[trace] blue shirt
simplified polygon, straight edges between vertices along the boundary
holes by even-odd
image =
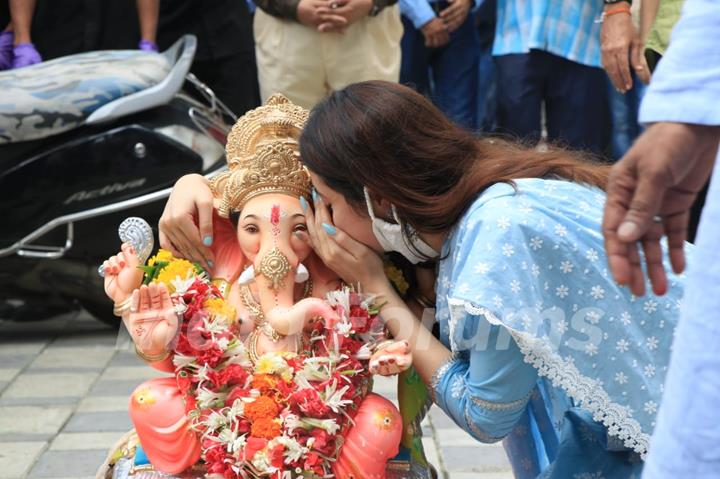
[[[599,0],[497,0],[497,21],[493,51],[493,55],[501,55],[527,53],[532,49],[542,50],[572,61],[593,67],[601,67],[600,42],[600,34],[601,24],[595,22],[602,14],[603,2]]]
[[[430,3],[436,3],[441,0],[399,0],[399,6],[401,13],[411,21],[416,29],[420,29],[431,20],[436,17],[435,11],[434,11]],[[477,10],[480,4],[484,0],[472,0],[473,7],[470,15]]]
[[[640,472],[640,457],[646,453],[660,400],[683,287],[683,277],[670,277],[670,292],[665,296],[633,297],[628,290],[617,285],[608,270],[600,224],[605,197],[602,191],[567,181],[535,179],[516,180],[516,189],[507,184],[496,184],[484,191],[471,206],[444,245],[437,286],[437,315],[441,339],[456,357],[436,372],[433,382],[436,403],[476,439],[492,443],[512,433],[508,450],[517,478],[533,478],[542,471],[554,471],[546,477],[588,477],[627,478]]]
[[[713,179],[708,193],[696,242],[697,248],[695,262],[688,266],[687,298],[674,344],[672,364],[667,379],[666,390],[644,475],[646,479],[718,477],[720,469],[720,432],[717,409],[720,402],[720,313],[720,250],[717,243],[720,238],[720,155],[716,159]],[[640,118],[644,122],[666,121],[720,126],[720,53],[717,47],[720,43],[720,0],[686,0],[682,16],[673,30],[669,48],[659,64],[642,104]]]

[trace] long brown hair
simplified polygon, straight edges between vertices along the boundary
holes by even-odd
[[[452,228],[479,193],[495,183],[524,178],[559,178],[604,188],[609,167],[591,162],[588,157],[580,153],[551,147],[546,152],[498,138],[480,139],[472,133],[453,124],[429,101],[408,87],[384,81],[369,81],[351,85],[333,93],[314,108],[300,140],[301,160],[331,188],[341,194],[359,211],[365,211],[363,187],[394,204],[401,219],[421,232],[444,232]]]

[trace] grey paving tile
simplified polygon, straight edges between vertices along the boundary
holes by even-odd
[[[0,397],[0,406],[21,406],[25,405],[30,406],[47,406],[68,405],[72,406],[78,404],[81,399],[78,397],[49,396],[51,397],[33,397],[29,398],[23,397],[24,398],[10,397],[8,398]]]
[[[89,396],[130,396],[137,386],[144,382],[143,380],[124,380],[120,381],[98,381],[89,392]]]
[[[57,347],[53,346],[47,348],[32,361],[28,373],[35,369],[63,369],[68,372],[73,369],[79,368],[86,369],[90,368],[95,369],[103,369],[114,354],[114,350],[110,348],[65,347]]]
[[[38,398],[75,396],[80,397],[84,396],[99,375],[99,372],[70,373],[58,372],[48,374],[20,374],[7,389],[3,392],[3,397],[8,398]]]
[[[500,447],[458,446],[444,447],[440,446],[440,452],[446,469],[450,472],[504,472],[509,470],[509,464],[504,450]]]
[[[0,367],[0,381],[3,381],[8,382],[15,378],[14,377],[22,370],[19,368],[4,368]]]
[[[55,433],[49,434],[38,434],[18,433],[14,433],[8,434],[0,431],[0,443],[9,442],[17,443],[22,442],[48,442],[55,437]]]
[[[173,376],[171,374],[156,370],[146,365],[141,366],[127,366],[109,367],[105,369],[99,379],[99,381],[104,381],[135,380],[139,383],[152,378]]]
[[[125,410],[120,412],[79,412],[74,414],[67,423],[62,432],[68,433],[73,432],[111,432],[115,431],[122,432],[126,432],[132,428],[132,424],[128,414]]]
[[[82,451],[48,451],[42,454],[28,476],[29,479],[38,478],[49,478],[70,477],[93,476],[106,457],[108,451],[102,450],[86,450]]]
[[[0,355],[0,367],[5,368],[21,369],[27,366],[33,360],[35,356],[32,354],[26,354],[22,353],[20,354],[4,354]]]
[[[0,477],[7,479],[22,478],[26,477],[32,465],[47,445],[47,442],[0,442]]]
[[[61,433],[50,443],[49,450],[80,450],[103,449],[108,450],[119,441],[123,433],[119,432],[108,432],[96,433]]]
[[[18,340],[8,341],[0,333],[0,363],[5,356],[10,355],[24,354],[35,355],[39,353],[44,348],[45,348],[50,341],[50,339],[43,340],[29,341]]]
[[[117,340],[116,335],[113,331],[90,331],[85,333],[68,335],[57,338],[51,345],[55,347],[79,347],[114,348]]]
[[[34,406],[0,406],[0,432],[4,434],[54,434],[58,432],[70,416],[73,408],[70,406],[56,406],[51,408]]]
[[[122,351],[118,351],[109,363],[110,367],[137,366],[141,366],[148,367],[134,352]]]
[[[124,395],[120,396],[102,396],[86,397],[82,400],[77,409],[77,412],[124,412],[128,410],[130,398],[129,395]]]

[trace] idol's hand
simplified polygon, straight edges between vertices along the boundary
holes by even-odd
[[[412,354],[408,341],[397,341],[375,352],[371,357],[369,361],[369,371],[373,374],[378,374],[384,376],[388,376],[401,373],[407,369],[412,363]]]
[[[139,260],[133,247],[128,243],[123,243],[121,247],[121,252],[116,255],[111,257],[103,263],[103,268],[105,273],[104,280],[104,288],[107,295],[117,304],[121,303],[131,296],[133,291],[140,286],[143,276],[143,271],[139,267]]]
[[[164,211],[159,221],[159,237],[161,247],[169,251],[175,256],[199,263],[208,271],[212,270],[210,263],[215,259],[210,248],[213,242],[212,214],[213,210],[213,195],[206,178],[197,174],[190,174],[182,177],[176,182],[166,204]]]
[[[308,207],[305,213],[310,243],[317,254],[329,269],[333,271],[348,284],[361,286],[361,291],[380,294],[392,289],[385,274],[382,259],[378,254],[365,245],[355,240],[334,226],[327,208],[319,196],[315,199],[315,211]]]
[[[126,320],[126,326],[133,340],[140,351],[147,355],[158,355],[168,350],[178,330],[178,317],[168,291],[164,284],[151,283],[150,285],[144,285],[133,292],[130,312]]]

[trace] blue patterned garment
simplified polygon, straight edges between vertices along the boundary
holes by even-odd
[[[567,181],[534,179],[516,180],[516,189],[507,184],[495,184],[480,195],[445,242],[437,287],[437,313],[442,341],[453,350],[455,358],[437,371],[433,388],[437,404],[478,440],[492,442],[507,436],[506,447],[517,478],[543,477],[582,479],[639,476],[660,401],[685,278],[672,275],[669,294],[660,298],[651,294],[639,299],[615,284],[607,266],[600,224],[605,197],[602,191]]]
[[[600,46],[600,32],[601,24],[595,22],[602,14],[603,2],[596,0],[497,0],[497,19],[493,55],[528,53],[532,49],[542,50],[572,61],[592,67],[601,67]]]

